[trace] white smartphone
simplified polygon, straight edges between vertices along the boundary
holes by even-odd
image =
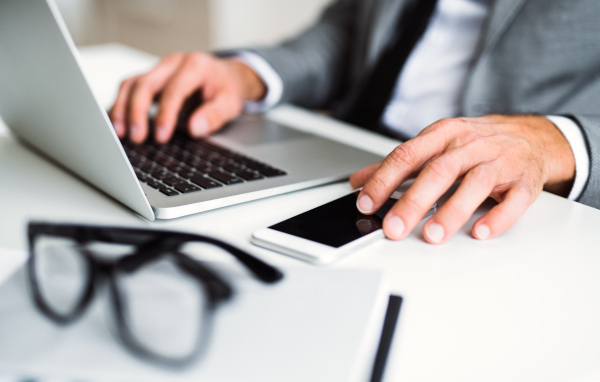
[[[359,190],[345,196],[310,210],[274,225],[254,232],[252,236],[252,243],[259,246],[319,265],[329,264],[349,253],[377,239],[385,238],[381,227],[383,218],[400,196],[401,192],[395,192],[389,200],[373,215],[363,215],[356,209],[356,202]],[[424,218],[431,216],[438,209],[435,204]]]

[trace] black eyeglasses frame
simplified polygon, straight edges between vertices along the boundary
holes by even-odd
[[[107,280],[111,298],[118,338],[134,354],[155,364],[163,366],[180,368],[189,365],[200,356],[208,340],[215,310],[219,304],[231,298],[233,290],[223,278],[200,262],[182,253],[180,249],[184,244],[195,242],[212,244],[228,252],[241,262],[259,280],[266,283],[274,283],[284,278],[281,271],[244,251],[222,241],[211,237],[186,233],[168,231],[130,228],[30,222],[28,228],[29,259],[27,265],[28,274],[32,295],[37,308],[50,319],[60,325],[67,325],[77,320],[87,309],[93,300],[98,285]],[[116,273],[121,272],[132,273],[146,264],[167,255],[171,256],[178,268],[198,280],[206,295],[207,306],[203,310],[204,314],[202,330],[199,334],[193,351],[184,357],[177,358],[164,356],[150,351],[137,341],[131,331],[125,313],[125,299],[117,284]],[[36,275],[36,263],[35,242],[42,235],[71,239],[79,245],[79,250],[88,265],[87,283],[79,300],[71,312],[63,314],[54,310],[44,299]],[[84,246],[93,242],[129,245],[137,247],[134,252],[114,260],[100,259]]]

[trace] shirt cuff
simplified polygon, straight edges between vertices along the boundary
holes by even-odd
[[[283,93],[283,82],[280,76],[272,67],[269,63],[257,54],[246,51],[236,53],[235,58],[252,68],[265,84],[267,88],[266,96],[260,101],[247,101],[244,106],[244,111],[250,113],[258,113],[263,112],[277,104],[281,100]]]
[[[579,125],[569,118],[560,116],[545,116],[558,128],[569,143],[574,155],[575,161],[575,177],[572,189],[568,196],[568,200],[576,200],[581,194],[588,180],[589,174],[589,155],[584,136]]]

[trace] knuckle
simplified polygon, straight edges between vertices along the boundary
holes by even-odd
[[[202,52],[192,52],[187,55],[186,60],[190,65],[196,68],[199,68],[205,66],[209,60],[209,55]]]
[[[514,192],[522,197],[529,202],[532,202],[533,196],[533,194],[530,188],[525,186],[526,185],[518,184],[513,187],[513,192]]]
[[[128,78],[124,80],[123,80],[120,86],[120,91],[122,92],[129,88],[132,85],[136,78]]]
[[[450,160],[444,159],[439,159],[433,161],[427,165],[426,170],[432,174],[433,176],[442,180],[449,180],[453,181],[456,176],[455,166],[451,162]]]
[[[132,98],[146,97],[150,95],[152,91],[150,84],[147,77],[144,75],[137,80],[133,86],[132,93]]]
[[[168,62],[175,61],[180,59],[185,55],[181,52],[172,52],[168,54],[160,61],[164,62]]]
[[[408,210],[409,214],[413,214],[417,213],[423,209],[422,203],[420,201],[417,197],[409,193],[407,193],[402,196],[401,201],[402,199],[402,208],[406,210]]]
[[[135,86],[136,90],[149,90],[151,82],[152,82],[152,72],[148,72],[139,76],[136,82]]]
[[[447,131],[456,129],[456,122],[454,119],[450,118],[444,118],[437,121],[437,122],[432,125],[433,129],[444,131]]]
[[[179,90],[178,92],[179,85],[175,82],[171,82],[166,85],[162,91],[160,99],[160,103],[161,105],[160,110],[171,108],[173,104],[177,102],[178,98]]]
[[[443,208],[445,209],[445,215],[451,217],[449,224],[457,224],[457,223],[461,225],[469,219],[470,213],[466,211],[462,208],[457,205],[457,203],[452,203],[448,202],[450,203],[445,204]]]
[[[480,166],[475,168],[468,174],[471,179],[482,187],[488,189],[492,189],[495,185],[495,180],[496,178],[494,169],[484,166]]]
[[[376,171],[368,182],[372,189],[376,190],[380,190],[387,189],[387,179],[383,174],[382,176],[381,171]]]
[[[396,147],[389,155],[388,153],[388,159],[395,164],[402,167],[414,167],[417,163],[417,155],[413,147],[409,144],[405,143]]]
[[[428,126],[424,129],[423,128],[422,134],[437,132],[439,133],[439,131],[447,130],[453,122],[453,118],[443,118],[441,119],[436,121]]]

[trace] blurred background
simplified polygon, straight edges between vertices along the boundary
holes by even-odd
[[[331,0],[56,0],[76,44],[80,46],[113,42],[122,43],[153,54],[162,55],[172,51],[214,50],[276,43],[299,32],[317,18],[323,9]]]

